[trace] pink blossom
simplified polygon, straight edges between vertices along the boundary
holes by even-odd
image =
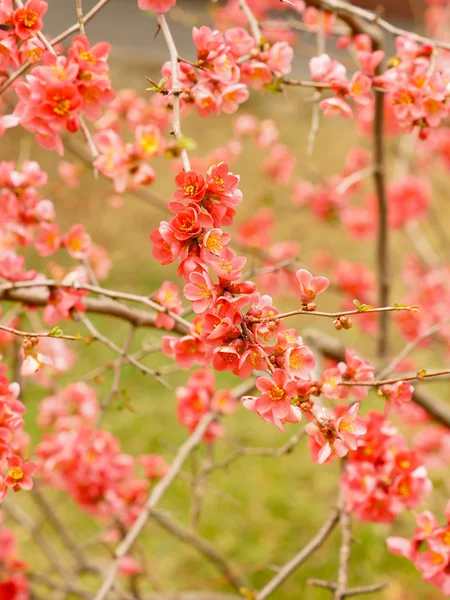
[[[36,473],[37,468],[36,464],[30,461],[26,462],[22,460],[19,456],[13,456],[8,459],[8,468],[7,475],[5,479],[5,485],[8,487],[12,487],[16,492],[21,489],[29,491],[33,488],[32,476]]]
[[[176,0],[138,0],[138,5],[139,9],[144,10],[152,10],[158,13],[165,13],[176,4]]]
[[[34,245],[36,249],[41,256],[49,256],[55,253],[60,247],[63,241],[61,235],[59,227],[54,223],[48,223],[42,222],[38,228],[38,234],[34,241]]]
[[[329,280],[325,277],[320,276],[318,277],[313,277],[310,272],[304,269],[299,269],[296,273],[296,277],[300,287],[300,295],[302,303],[307,304],[314,301],[316,295],[325,291],[329,286]]]
[[[276,418],[286,418],[289,412],[291,404],[290,399],[295,396],[296,388],[295,382],[291,380],[285,371],[281,369],[275,369],[272,375],[272,379],[265,377],[261,377],[257,379],[256,384],[257,388],[263,393],[256,401],[255,407],[259,414],[266,413],[271,410]]]
[[[325,117],[341,116],[350,120],[353,116],[353,112],[351,108],[345,100],[339,97],[335,97],[322,100],[319,104],[320,107],[323,111]]]
[[[194,272],[189,275],[189,282],[184,289],[184,294],[187,299],[191,301],[194,312],[198,314],[203,312],[208,308],[213,305],[218,296],[218,292],[209,275],[205,273]]]
[[[63,243],[68,252],[73,258],[80,259],[85,259],[88,257],[91,250],[91,238],[87,233],[83,225],[78,224],[73,226],[63,239]]]
[[[24,8],[18,8],[14,13],[13,21],[16,35],[22,40],[26,40],[34,35],[43,28],[42,17],[48,9],[48,4],[43,0],[28,0],[24,6]]]

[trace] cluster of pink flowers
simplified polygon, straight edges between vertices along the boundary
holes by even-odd
[[[204,415],[210,412],[214,412],[218,414],[232,414],[237,408],[237,400],[228,389],[216,390],[215,374],[210,370],[202,370],[194,371],[184,386],[177,388],[176,392],[177,402],[176,409],[178,421],[190,432],[194,430]],[[208,428],[204,437],[204,441],[212,441],[223,434],[223,429],[219,423],[213,422]]]
[[[107,276],[110,266],[110,261],[105,249],[93,244],[83,225],[76,224],[64,235],[55,221],[56,212],[52,201],[43,197],[40,189],[46,185],[48,177],[36,161],[24,161],[19,169],[13,161],[0,161],[0,202],[2,213],[2,223],[0,257],[0,279],[10,282],[27,281],[38,281],[46,278],[35,270],[26,270],[25,258],[17,253],[19,248],[32,245],[42,258],[51,256],[61,248],[65,249],[70,257],[78,261],[88,261],[96,277],[103,279]],[[84,267],[78,267],[66,273],[65,269],[54,266],[56,278],[68,287],[53,289],[49,295],[48,302],[44,310],[44,321],[50,325],[55,325],[62,319],[70,319],[72,310],[85,310],[82,299],[88,292],[76,289],[78,285],[88,283],[88,273]],[[38,356],[38,339],[27,348],[24,347],[25,357],[29,359],[22,374],[32,374],[46,362]]]
[[[59,154],[63,154],[63,146],[61,135],[62,131],[75,132],[80,129],[80,117],[96,120],[101,116],[102,106],[112,101],[115,95],[111,87],[107,60],[110,49],[109,43],[101,42],[91,47],[87,38],[81,34],[73,39],[67,56],[57,55],[47,51],[42,55],[42,65],[34,67],[30,74],[26,76],[26,81],[19,81],[14,88],[19,99],[14,110],[14,114],[24,128],[34,133],[38,144],[47,149],[55,149]]]
[[[342,400],[348,398],[350,393],[359,400],[365,399],[368,394],[368,387],[363,385],[347,387],[339,385],[343,382],[351,382],[356,383],[360,382],[369,383],[374,380],[374,366],[362,359],[356,356],[354,351],[346,348],[345,355],[345,362],[340,362],[334,367],[325,370],[319,383],[321,393],[329,400]]]
[[[3,0],[0,6],[0,25],[4,26],[0,30],[0,81],[6,75],[10,69],[17,69],[20,65],[29,60],[35,62],[40,59],[45,49],[44,43],[35,36],[44,27],[42,18],[47,11],[48,5],[45,0],[28,0],[23,7],[14,8],[14,0]]]
[[[414,446],[417,450],[424,464],[430,469],[435,469],[440,470],[447,469],[450,463],[450,431],[444,426],[429,424],[421,431],[416,434],[413,439]]]
[[[29,583],[26,574],[28,569],[28,565],[20,559],[17,538],[14,532],[3,523],[3,515],[0,514],[0,600],[28,600],[29,596]]]
[[[425,468],[416,450],[409,450],[405,438],[379,413],[371,412],[362,419],[366,427],[366,433],[358,438],[356,448],[348,454],[348,460],[345,471],[341,478],[341,483],[344,489],[346,506],[349,511],[363,521],[371,521],[381,523],[391,523],[405,508],[412,509],[422,502],[432,487]]]
[[[407,293],[404,301],[421,306],[420,317],[416,312],[400,313],[396,316],[396,320],[402,334],[407,340],[413,340],[425,333],[429,328],[438,323],[442,325],[436,335],[443,342],[448,346],[450,342],[450,325],[444,322],[448,313],[448,304],[450,300],[449,271],[448,266],[426,266],[416,257],[409,257],[404,265],[403,274],[404,281],[407,287]],[[430,344],[430,339],[425,339],[420,346],[425,347]]]
[[[291,72],[293,50],[287,42],[277,42],[272,45],[266,43],[262,45],[242,27],[235,27],[228,29],[223,33],[218,30],[213,30],[207,26],[193,28],[193,40],[197,50],[197,60],[195,64],[183,61],[180,64],[180,84],[182,92],[181,98],[183,106],[193,104],[201,116],[224,113],[229,114],[235,113],[239,106],[249,98],[249,87],[258,90]],[[164,88],[168,91],[172,89],[171,70],[171,63],[167,62],[162,69],[162,74],[167,80]]]
[[[376,197],[373,193],[369,193],[356,203],[352,203],[352,199],[358,197],[363,185],[362,180],[351,183],[351,178],[370,166],[371,155],[361,148],[355,147],[348,154],[342,172],[329,178],[316,187],[304,180],[297,181],[293,187],[292,201],[295,206],[302,207],[307,206],[316,217],[323,221],[332,221],[338,219],[353,240],[367,240],[374,239],[377,231],[378,209]],[[388,202],[388,225],[391,230],[403,229],[408,224],[426,217],[431,203],[431,192],[429,184],[422,178],[414,175],[407,175],[399,179],[389,182],[386,187]]]
[[[119,90],[116,97],[107,107],[104,114],[96,124],[98,131],[94,136],[94,140],[100,155],[95,162],[96,168],[105,176],[112,179],[116,192],[121,193],[127,189],[132,190],[151,184],[155,180],[156,174],[149,161],[168,152],[175,156],[178,151],[176,145],[168,143],[164,137],[164,131],[169,127],[170,115],[164,99],[160,94],[153,94],[148,101],[140,96],[134,91],[129,89]]]
[[[36,466],[33,462],[24,460],[29,442],[29,437],[23,430],[23,416],[26,411],[24,404],[19,399],[20,387],[16,382],[10,383],[6,375],[7,367],[4,363],[0,363],[0,503],[4,498],[9,487],[17,492],[21,489],[28,490],[32,489],[33,485],[32,477],[36,471]]]
[[[420,572],[424,581],[435,586],[446,596],[450,596],[450,503],[443,513],[446,519],[445,525],[440,525],[433,514],[428,511],[416,515],[416,527],[412,539],[407,539],[400,537],[388,537],[387,542],[389,550],[396,555],[406,557]]]
[[[0,161],[0,197],[2,209],[2,248],[10,251],[0,255],[2,262],[0,276],[7,280],[14,281],[33,279],[38,275],[36,271],[24,271],[24,257],[15,255],[13,251],[18,246],[28,246],[32,244],[41,256],[47,257],[55,253],[60,247],[64,247],[73,259],[85,259],[90,256],[92,249],[91,239],[82,225],[74,225],[64,236],[55,222],[56,212],[52,201],[42,197],[38,189],[46,185],[48,177],[46,173],[41,170],[39,164],[34,161],[24,161],[19,170],[13,161]]]
[[[381,89],[386,93],[399,127],[408,130],[419,127],[424,137],[429,127],[436,127],[448,114],[447,97],[448,66],[445,61],[433,61],[434,48],[429,44],[420,45],[413,39],[400,36],[396,38],[397,55],[391,59],[389,68],[379,74],[377,70],[384,57],[384,52],[380,50],[373,51],[372,42],[367,34],[341,38],[338,42],[340,49],[352,44],[361,68],[348,79],[345,66],[325,53],[310,60],[310,70],[313,81],[328,85],[335,94],[321,101],[320,106],[326,116],[340,115],[351,119],[355,114],[347,100],[351,98],[358,107],[371,107],[373,100],[372,91],[374,87]]]
[[[164,476],[167,471],[167,466],[163,458],[157,455],[145,455],[133,457],[122,452],[119,440],[109,432],[96,427],[100,411],[100,406],[95,391],[84,383],[80,382],[69,385],[41,402],[39,409],[38,421],[40,426],[52,430],[43,437],[36,449],[42,479],[56,489],[65,490],[81,508],[96,518],[106,519],[112,528],[108,535],[118,534],[114,524],[118,522],[128,528],[138,515],[148,495],[148,490],[151,482]],[[138,474],[138,465],[142,467],[143,475]]]
[[[309,422],[307,429],[322,449],[318,462],[324,462],[329,456],[343,456],[355,446],[356,440],[365,430],[357,416],[359,405],[344,407],[336,415],[316,405],[312,398],[320,393],[321,382],[312,383],[311,374],[315,364],[313,355],[295,329],[288,329],[276,316],[279,312],[269,296],[260,296],[253,281],[240,281],[245,259],[226,246],[231,237],[219,227],[233,223],[234,206],[243,198],[237,187],[239,178],[230,173],[225,163],[210,168],[205,177],[195,171],[180,172],[175,179],[178,188],[169,207],[175,215],[170,222],[163,222],[151,235],[154,257],[165,265],[179,259],[178,273],[188,281],[183,294],[190,301],[197,316],[188,335],[181,338],[163,337],[163,351],[174,358],[183,369],[195,364],[212,365],[216,371],[229,371],[245,380],[256,370],[269,370],[271,376],[257,378],[257,387],[262,393],[261,397],[247,396],[241,399],[244,406],[281,430],[286,422],[297,423],[304,412]],[[325,277],[314,277],[305,268],[295,272],[296,290],[304,310],[315,311],[315,297],[327,289],[329,282]],[[341,381],[370,381],[374,369],[351,353],[347,353],[347,363],[337,368]],[[179,413],[180,421],[197,424],[208,403],[198,398],[196,380],[194,385],[183,388],[182,396],[189,410]],[[353,389],[342,386],[335,397],[346,398]],[[366,388],[356,387],[356,397],[365,397]],[[210,271],[218,278],[217,284],[211,279]]]
[[[182,307],[181,300],[179,296],[178,288],[175,284],[165,280],[155,294],[153,294],[152,299],[164,307],[173,314],[180,314]],[[175,323],[175,319],[168,314],[162,312],[157,314],[156,320],[155,324],[157,328],[163,328],[169,331],[172,329]]]

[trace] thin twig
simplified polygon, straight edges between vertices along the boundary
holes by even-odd
[[[59,518],[54,506],[52,506],[40,489],[40,486],[35,482],[31,495],[45,516],[51,524],[56,533],[58,534],[65,546],[73,555],[77,561],[80,570],[88,572],[99,572],[98,567],[90,563],[82,549],[67,527],[63,520]]]
[[[378,308],[373,308],[361,310],[352,310],[332,313],[317,311],[308,311],[304,309],[298,309],[283,313],[276,314],[272,316],[260,318],[249,318],[248,320],[249,326],[257,323],[263,323],[275,320],[282,319],[298,315],[307,315],[319,317],[325,317],[335,319],[343,316],[347,316],[359,314],[396,312],[405,310],[410,311],[412,310],[417,312],[417,306],[404,306],[399,305],[395,306],[386,306]]]
[[[315,141],[319,130],[320,122],[320,116],[321,110],[319,104],[321,93],[316,90],[313,96],[312,117],[311,126],[307,141],[307,156],[311,156],[313,153]],[[316,45],[317,55],[319,56],[324,54],[326,50],[324,27],[324,17],[323,10],[319,10],[319,25],[316,40]]]
[[[211,562],[216,565],[226,578],[229,583],[239,592],[250,589],[248,582],[239,574],[233,568],[228,561],[209,541],[195,533],[187,529],[167,514],[158,510],[150,509],[150,516],[160,525],[179,539],[185,542],[203,555]]]
[[[82,0],[76,0],[76,5],[77,15],[80,33],[85,36],[85,31],[83,17]]]
[[[157,17],[159,25],[166,41],[170,56],[171,63],[172,83],[173,104],[172,127],[173,134],[177,142],[182,142],[183,138],[181,130],[180,105],[180,99],[181,91],[179,81],[179,73],[178,52],[168,24],[164,14],[158,14]],[[181,157],[184,170],[189,172],[190,168],[189,158],[185,148],[181,148]]]
[[[406,345],[403,349],[383,370],[379,372],[378,377],[380,379],[384,379],[394,371],[400,363],[410,355],[424,340],[438,332],[446,325],[450,323],[450,316],[442,321],[426,329],[423,333]]]
[[[246,17],[249,24],[250,29],[254,38],[256,42],[257,46],[260,46],[262,37],[261,31],[258,22],[252,12],[246,0],[239,0],[239,5],[244,13]]]
[[[132,325],[126,338],[122,350],[123,354],[118,360],[114,368],[114,372],[112,384],[109,393],[107,397],[101,405],[102,415],[106,409],[109,405],[112,400],[119,392],[122,369],[124,365],[127,361],[126,357],[128,354],[129,349],[135,333],[135,327],[136,326]]]
[[[0,330],[7,332],[18,337],[26,339],[33,337],[38,338],[56,338],[63,339],[71,341],[78,341],[82,340],[86,341],[87,338],[80,336],[75,336],[60,334],[62,335],[56,335],[50,331],[51,332],[26,332],[22,331],[2,325],[0,325]]]
[[[180,448],[170,468],[167,473],[157,484],[150,495],[144,508],[116,550],[114,556],[114,561],[106,573],[103,583],[101,587],[95,596],[93,600],[105,600],[109,592],[114,586],[120,561],[130,550],[145,526],[151,514],[151,510],[156,506],[178,475],[183,465],[188,457],[201,441],[210,424],[211,424],[217,416],[213,413],[207,413],[202,419],[192,434]]]
[[[186,333],[189,329],[190,323],[177,314],[171,311],[149,298],[149,297],[106,289],[95,285],[74,283],[72,284],[65,284],[55,280],[49,279],[50,280],[26,281],[10,282],[0,284],[0,300],[3,293],[7,293],[13,290],[44,287],[49,288],[55,288],[83,290],[88,291],[115,300],[121,300],[140,303],[160,313],[166,314],[173,318],[176,322],[182,325],[186,328]]]
[[[411,39],[443,49],[450,50],[450,43],[445,41],[437,40],[403,29],[394,25],[382,18],[376,13],[351,4],[343,0],[306,0],[306,4],[321,8],[330,12],[335,13],[349,24],[347,18],[356,17],[375,25],[384,30],[394,35],[401,36],[405,36]]]
[[[93,338],[106,346],[114,352],[120,355],[123,359],[137,367],[140,371],[153,377],[167,389],[171,389],[169,384],[165,380],[161,378],[158,372],[148,367],[125,352],[111,340],[98,331],[97,329],[90,320],[84,313],[79,312],[75,314],[86,327],[91,334]]]
[[[273,578],[256,596],[256,600],[264,600],[272,594],[312,553],[324,543],[338,523],[340,513],[339,509],[335,509],[316,535],[304,548],[287,563],[279,571]]]
[[[450,369],[445,369],[443,370],[428,372],[424,370],[414,375],[405,376],[401,376],[396,378],[380,380],[376,380],[371,382],[349,382],[351,381],[340,382],[336,385],[345,386],[356,386],[360,385],[370,387],[380,387],[384,385],[389,385],[397,383],[401,381],[421,381],[424,379],[448,375],[450,374]]]
[[[419,386],[414,386],[414,390],[412,400],[426,411],[438,422],[450,429],[450,409],[447,404]],[[309,343],[313,343],[318,352],[338,362],[345,361],[345,347],[335,338],[314,330],[303,331],[303,339]]]
[[[341,491],[340,506],[340,511],[339,522],[341,537],[341,541],[339,553],[339,563],[336,590],[335,588],[332,600],[342,600],[345,598],[348,585],[349,573],[349,564],[351,552],[351,544],[352,540],[351,527],[351,517],[345,508],[343,493]],[[343,466],[346,464],[343,461]]]

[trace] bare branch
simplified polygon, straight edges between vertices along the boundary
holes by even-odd
[[[160,376],[157,372],[138,361],[117,345],[111,340],[99,332],[90,320],[84,313],[78,312],[76,314],[79,319],[86,327],[94,339],[105,345],[114,352],[118,353],[123,359],[137,367],[140,371],[153,377],[166,388],[170,389],[170,385],[164,380]]]
[[[180,143],[183,139],[181,130],[180,107],[180,100],[181,90],[179,86],[179,73],[178,52],[169,27],[164,14],[158,14],[157,17],[159,26],[160,26],[167,44],[169,51],[171,63],[172,81],[173,107],[172,128],[175,139]],[[185,148],[181,148],[181,157],[184,170],[189,172],[190,168],[190,164],[187,152]]]
[[[184,527],[166,513],[157,510],[151,509],[150,516],[160,525],[179,539],[191,546],[211,562],[216,565],[219,570],[226,578],[229,583],[239,592],[250,589],[248,582],[240,575],[235,571],[228,561],[209,541]]]
[[[318,548],[324,543],[338,523],[340,513],[339,509],[335,509],[316,535],[303,549],[281,568],[279,572],[275,576],[256,596],[256,600],[264,600],[268,597]]]
[[[446,404],[436,397],[418,386],[415,386],[412,399],[415,403],[423,408],[437,421],[449,428],[450,428],[450,409]],[[304,332],[303,336],[306,341],[311,340],[315,345],[316,349],[324,355],[339,362],[345,360],[345,349],[339,341],[332,337],[315,330],[309,330]]]
[[[170,468],[167,473],[158,483],[153,489],[144,508],[116,550],[113,563],[107,571],[103,584],[95,596],[93,600],[105,600],[109,592],[114,586],[120,560],[129,552],[138,537],[145,526],[150,516],[151,512],[156,506],[178,475],[184,463],[190,454],[201,441],[210,424],[211,424],[217,416],[213,413],[207,413],[202,419],[192,434],[180,448]]]

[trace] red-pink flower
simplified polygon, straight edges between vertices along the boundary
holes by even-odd
[[[353,111],[349,104],[341,97],[335,96],[337,97],[328,98],[323,100],[318,104],[323,111],[325,117],[341,116],[350,120],[353,116]]]
[[[348,409],[340,411],[340,415],[336,422],[336,430],[340,438],[349,450],[356,450],[357,447],[358,437],[366,433],[367,428],[363,421],[356,416],[359,410],[359,403],[356,403]]]
[[[25,462],[23,459],[18,456],[13,456],[8,459],[8,469],[5,484],[8,487],[12,487],[16,492],[21,489],[29,491],[33,488],[32,476],[36,473],[37,468],[36,464],[30,461]]]
[[[307,346],[303,344],[295,344],[287,349],[284,355],[283,365],[287,373],[291,377],[306,379],[310,377],[310,373],[315,366],[315,362],[313,354]]]
[[[145,474],[147,478],[152,479],[160,479],[166,475],[169,469],[169,465],[165,461],[163,457],[155,454],[150,454],[148,455],[142,455],[138,458],[140,463],[144,469]]]
[[[179,314],[181,311],[181,301],[179,297],[178,289],[176,285],[168,281],[164,281],[160,288],[151,298],[175,314]],[[172,330],[175,323],[174,318],[162,312],[157,314],[155,323],[156,327],[162,327],[168,331]]]
[[[22,40],[26,40],[33,36],[44,27],[43,26],[42,17],[48,9],[48,4],[43,0],[30,0],[25,4],[24,8],[19,8],[14,12],[13,21],[16,35]]]
[[[138,7],[142,10],[152,10],[158,13],[164,13],[170,10],[176,4],[176,0],[138,0]]]
[[[80,259],[86,259],[90,253],[91,247],[91,238],[87,233],[83,225],[78,224],[73,226],[68,233],[64,236],[63,241],[64,245],[68,252],[73,258]]]
[[[295,397],[296,389],[296,384],[283,369],[275,369],[272,375],[272,379],[265,377],[258,378],[256,382],[256,387],[263,393],[256,401],[255,405],[256,409],[259,414],[273,411],[274,416],[278,418],[284,418],[288,415],[291,405],[291,398]]]
[[[198,314],[204,312],[205,310],[213,305],[218,296],[218,292],[209,275],[205,273],[194,272],[189,275],[189,282],[184,289],[184,294],[187,299],[191,301],[194,312]]]
[[[299,269],[296,273],[296,277],[300,287],[300,294],[302,303],[309,304],[307,303],[313,302],[317,294],[324,292],[329,287],[329,280],[325,277],[320,276],[318,277],[313,277],[310,272],[304,269]]]
[[[413,386],[408,382],[400,381],[390,385],[385,385],[380,388],[387,401],[387,408],[392,407],[394,411],[399,413],[402,412],[404,404],[412,400],[412,397],[414,390]]]
[[[228,284],[241,278],[242,270],[246,263],[247,259],[242,256],[237,256],[235,252],[226,246],[218,255],[212,254],[208,261],[212,269],[218,276],[221,283],[224,287]]]
[[[176,239],[182,242],[192,238],[199,237],[202,232],[204,227],[210,227],[212,224],[210,216],[200,211],[197,205],[190,205],[185,207],[184,207],[170,220],[169,225]]]
[[[48,223],[44,222],[39,225],[38,234],[34,241],[34,245],[36,249],[41,256],[49,256],[55,253],[60,248],[62,241],[61,233],[59,227],[54,223]]]
[[[158,260],[163,266],[171,263],[178,258],[182,248],[181,242],[176,238],[174,233],[170,226],[167,222],[164,221],[160,223],[160,227],[152,232],[150,238],[153,244],[152,254],[154,258]]]
[[[175,200],[180,201],[186,200],[188,201],[199,202],[204,198],[206,190],[206,185],[205,178],[200,174],[193,170],[188,171],[182,171],[175,177],[175,182],[179,189],[175,192],[174,197]]]
[[[372,80],[366,75],[360,72],[356,72],[352,77],[349,83],[349,95],[356,103],[361,105],[365,105],[369,104],[373,102],[373,96],[371,92],[372,84]]]

